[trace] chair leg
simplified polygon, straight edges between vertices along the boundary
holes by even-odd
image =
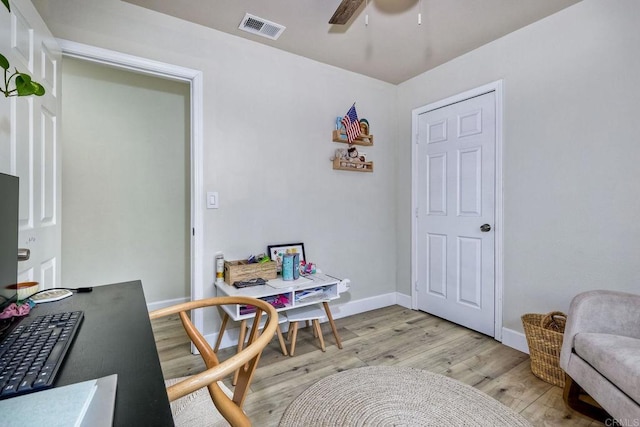
[[[323,304],[326,314],[336,341],[336,344],[339,349],[343,348],[338,332],[330,311],[329,304],[325,301]]]
[[[295,349],[297,336],[298,322],[293,322],[293,324],[290,324],[288,336],[290,335],[290,340],[291,342],[290,347],[289,356],[294,356]]]
[[[244,344],[245,336],[247,327],[246,326],[246,320],[242,320],[241,323],[239,333],[240,335],[238,339],[237,353],[240,353],[242,351]],[[232,385],[234,386],[237,384],[238,378],[240,371],[236,370],[233,378]],[[239,369],[243,369],[242,367]]]
[[[278,326],[276,330],[276,334],[277,334],[281,350],[284,356],[287,356],[288,354],[286,346],[282,332],[279,325]]]
[[[573,379],[569,375],[565,374],[565,383],[563,392],[563,396],[566,406],[575,411],[586,416],[594,419],[603,423],[608,420],[613,418],[602,408],[585,400],[587,398],[595,403]]]
[[[326,350],[324,341],[319,321],[318,319],[313,319],[314,333],[319,340],[322,351],[325,352]]]
[[[229,319],[229,315],[225,312],[224,313],[220,329],[215,346],[213,350],[214,353],[217,353],[221,344],[222,338],[226,329],[227,324]]]

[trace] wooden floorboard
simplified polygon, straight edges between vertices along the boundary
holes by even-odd
[[[304,390],[322,378],[340,371],[358,367],[380,365],[413,367],[445,375],[475,387],[521,414],[535,426],[599,426],[603,425],[566,408],[562,399],[562,389],[540,380],[531,373],[528,355],[503,345],[491,338],[431,315],[397,306],[392,306],[336,320],[336,324],[343,344],[343,349],[338,349],[328,323],[321,324],[327,352],[322,352],[310,328],[299,329],[295,357],[284,356],[275,337],[264,351],[244,406],[245,410],[255,426],[277,426],[286,407]],[[204,366],[199,356],[190,354],[190,346],[177,315],[152,322],[160,359],[165,379],[188,375],[202,371]],[[235,354],[234,348],[220,349],[219,358],[223,360]],[[224,382],[231,386],[229,377]]]

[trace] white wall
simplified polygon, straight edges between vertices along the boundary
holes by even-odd
[[[640,202],[637,170],[639,122],[633,115],[639,94],[640,57],[636,54],[640,39],[636,26],[640,4],[634,0],[586,0],[402,84],[397,87],[114,0],[71,0],[55,3],[37,0],[36,5],[55,36],[204,71],[205,93],[205,189],[220,191],[221,210],[205,211],[205,283],[212,283],[214,251],[222,250],[228,258],[239,258],[262,250],[270,243],[304,241],[310,259],[336,274],[351,277],[353,300],[395,291],[410,294],[410,134],[412,109],[502,78],[505,84],[504,157],[505,281],[504,326],[521,331],[520,314],[567,308],[570,298],[581,290],[603,288],[637,291],[640,224],[636,219]],[[328,159],[336,145],[329,142],[332,123],[355,99],[360,115],[369,119],[377,144],[366,151],[376,163],[373,175],[331,171]]]
[[[63,108],[62,134],[64,142],[62,146],[62,281],[64,286],[93,286],[141,278],[147,300],[153,301],[177,299],[189,294],[190,284],[189,121],[189,84],[139,74],[65,57],[62,68]]]
[[[352,279],[351,299],[361,299],[395,291],[395,268],[391,260],[396,258],[395,186],[396,86],[329,66],[269,47],[189,23],[116,0],[69,0],[64,2],[35,1],[36,6],[56,37],[204,71],[204,191],[219,191],[221,209],[204,211],[205,239],[205,295],[213,293],[213,261],[216,250],[223,251],[227,259],[240,259],[265,250],[268,244],[304,241],[308,258],[326,271]],[[375,163],[375,173],[358,173],[332,170],[329,159],[338,145],[330,140],[336,116],[344,114],[355,100],[360,116],[369,120],[377,144],[365,151]],[[208,333],[216,326],[208,321]]]
[[[572,296],[581,291],[600,288],[639,292],[640,226],[640,191],[638,167],[640,123],[635,114],[640,96],[640,65],[638,20],[640,16],[640,2],[633,0],[585,0],[558,13],[404,83],[398,86],[398,115],[399,129],[397,190],[399,194],[397,223],[398,233],[397,272],[398,291],[410,293],[410,202],[411,110],[498,79],[504,79],[504,267],[504,327],[521,331],[520,315],[530,312],[566,311]]]

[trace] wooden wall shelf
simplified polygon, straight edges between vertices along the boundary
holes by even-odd
[[[373,162],[347,161],[349,160],[335,158],[337,159],[333,159],[333,170],[341,170],[359,172],[373,172]]]
[[[373,146],[374,140],[373,135],[359,135],[352,143],[353,145],[368,146]],[[345,134],[341,134],[339,130],[333,130],[333,142],[348,143],[348,141]]]

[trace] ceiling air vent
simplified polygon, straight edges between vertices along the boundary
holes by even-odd
[[[240,24],[239,29],[248,32],[268,38],[275,40],[279,37],[286,28],[281,25],[247,13]]]

